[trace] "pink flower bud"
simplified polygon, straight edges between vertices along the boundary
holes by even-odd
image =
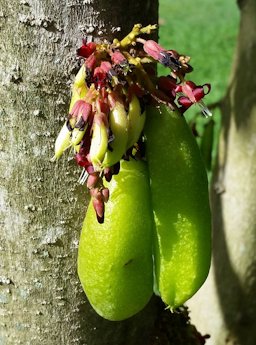
[[[99,179],[99,175],[96,173],[92,173],[94,174],[90,174],[88,177],[87,182],[87,188],[90,189],[96,186],[97,183]]]
[[[149,41],[145,41],[143,48],[145,52],[166,67],[167,67],[171,68],[174,72],[181,68],[181,65],[179,61],[177,56],[177,52],[172,50],[167,51],[160,46],[159,44],[152,40],[147,40]]]
[[[98,189],[100,188],[96,188],[97,190],[97,194],[96,192],[95,198],[100,201],[103,201],[103,197],[101,192],[102,191]]]
[[[105,71],[101,67],[97,67],[94,69],[93,80],[93,81],[97,89],[99,89],[105,86],[106,86],[106,81],[107,75]]]
[[[160,53],[164,51],[164,50],[159,44],[152,40],[148,40],[144,43],[143,47],[144,51],[150,56],[154,58],[154,59],[158,61],[160,56]]]
[[[82,117],[83,121],[86,123],[92,112],[92,108],[91,104],[88,103],[82,100],[77,100],[71,110],[70,115],[72,115],[74,117]]]
[[[103,61],[102,63],[101,61],[100,68],[107,74],[112,67],[113,66],[109,63],[111,62],[105,61]]]
[[[88,169],[86,169],[89,174],[95,173],[94,172],[94,168],[92,164],[91,165],[91,161],[89,159],[88,155],[87,154],[88,160],[89,162],[90,161],[90,166],[89,164],[87,168]]]
[[[95,54],[90,55],[88,58],[87,58],[85,62],[86,68],[87,68],[91,71],[94,70],[95,66],[96,66],[97,60]]]
[[[103,188],[101,192],[103,197],[103,201],[106,202],[109,200],[109,189],[107,188]]]
[[[97,217],[99,223],[103,223],[104,221],[104,213],[105,209],[104,202],[102,200],[94,199],[92,201]]]
[[[94,197],[92,198],[96,199],[97,194],[99,190],[98,188],[93,188],[89,190],[91,197]]]
[[[111,54],[111,61],[116,65],[120,65],[121,63],[121,65],[125,63],[127,63],[127,59],[125,57],[120,51],[117,50],[115,51]]]

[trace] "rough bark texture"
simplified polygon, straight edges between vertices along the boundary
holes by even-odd
[[[231,81],[223,106],[223,124],[219,148],[218,162],[212,194],[214,236],[213,237],[213,268],[208,280],[201,290],[189,304],[192,310],[192,319],[206,332],[211,333],[211,340],[208,344],[217,345],[227,344],[232,345],[251,345],[256,344],[255,316],[256,312],[256,259],[255,255],[256,241],[256,114],[256,8],[256,0],[244,0],[239,2],[241,13],[240,31]]]
[[[76,270],[76,260],[78,240],[86,206],[87,194],[85,188],[77,184],[79,172],[72,160],[63,159],[57,164],[49,162],[53,152],[54,141],[67,113],[71,80],[78,66],[75,56],[75,51],[85,34],[100,38],[111,38],[119,34],[125,35],[137,21],[144,24],[157,22],[157,0],[138,1],[108,0],[62,0],[58,1],[48,0],[0,0],[0,63],[1,67],[0,112],[0,222],[1,226],[0,237],[0,345],[31,344],[35,345],[74,344],[102,345],[107,344],[145,344],[154,318],[154,302],[141,314],[125,322],[110,323],[97,316],[88,304],[78,281]]]

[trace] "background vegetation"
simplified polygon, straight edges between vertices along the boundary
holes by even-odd
[[[191,56],[191,64],[194,69],[191,75],[192,81],[199,85],[206,83],[210,83],[212,87],[210,94],[205,99],[205,103],[210,106],[221,100],[224,96],[227,86],[232,64],[232,59],[235,47],[237,35],[239,27],[239,11],[236,1],[232,0],[217,0],[213,1],[209,0],[160,0],[159,17],[160,28],[159,37],[160,42],[164,47],[176,50],[180,53]],[[214,132],[213,157],[216,157],[216,145],[219,131],[220,121],[220,112],[218,108],[212,108],[214,125]],[[196,116],[196,128],[200,135],[198,141],[200,141],[209,119],[207,121],[200,116]],[[196,107],[191,107],[186,113],[186,117],[190,122],[200,110]],[[164,68],[160,68],[159,73],[166,75],[167,71]],[[211,165],[208,161],[206,165]]]

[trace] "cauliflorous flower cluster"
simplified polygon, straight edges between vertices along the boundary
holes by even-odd
[[[113,174],[118,173],[121,159],[140,154],[140,144],[146,117],[146,105],[163,103],[182,114],[193,104],[198,104],[205,116],[211,115],[201,99],[210,91],[210,84],[198,85],[189,80],[185,79],[187,73],[192,71],[188,56],[180,55],[176,50],[166,50],[153,40],[145,40],[141,35],[150,34],[156,29],[156,25],[149,25],[143,28],[140,24],[136,24],[128,35],[120,41],[115,38],[111,44],[88,42],[83,39],[83,44],[77,51],[77,55],[84,60],[80,69],[74,80],[68,118],[63,126],[55,143],[55,155],[53,160],[58,159],[66,149],[73,147],[76,163],[84,168],[80,178],[81,183],[87,182],[99,223],[104,222],[104,208],[109,196],[109,190],[104,186],[103,179],[110,181]],[[156,77],[155,66],[156,61],[169,69],[169,75]]]

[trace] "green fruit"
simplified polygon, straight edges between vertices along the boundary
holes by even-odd
[[[139,100],[137,96],[133,95],[131,100],[129,104],[129,109],[127,117],[128,119],[128,139],[126,148],[128,149],[132,147],[139,139],[145,123],[146,116],[146,112],[141,113],[141,108]]]
[[[78,258],[78,274],[84,290],[91,304],[98,314],[107,319],[116,321],[125,319],[139,312],[148,302],[153,292],[152,233],[152,213],[150,202],[148,175],[145,162],[132,160],[130,161],[121,161],[121,168],[119,174],[113,176],[111,182],[105,186],[110,190],[110,199],[105,205],[105,219],[103,224],[98,224],[91,201],[85,218],[79,245]]]
[[[71,146],[71,132],[67,125],[67,121],[66,121],[63,126],[60,132],[59,133],[57,138],[55,142],[55,154],[53,158],[52,157],[52,161],[57,160],[62,156],[63,152]]]
[[[165,106],[157,108],[151,107],[147,109],[147,117],[145,130],[146,138],[146,155],[149,167],[152,201],[155,223],[155,241],[154,252],[156,283],[159,292],[163,301],[172,308],[179,306],[192,296],[200,287],[206,279],[210,265],[211,251],[211,219],[208,194],[208,184],[205,170],[197,144],[183,116]]]
[[[99,171],[101,168],[101,163],[104,157],[107,150],[108,144],[108,132],[106,127],[104,123],[100,117],[94,123],[92,129],[93,127],[93,132],[91,140],[90,151],[89,153],[91,161],[95,170],[95,171]],[[96,114],[95,117],[97,116]]]
[[[111,111],[109,117],[109,122],[110,128],[114,136],[114,140],[107,146],[111,146],[111,150],[107,150],[102,163],[102,167],[110,167],[119,162],[126,151],[127,142],[128,138],[128,123],[127,114],[124,106],[121,102],[116,102],[115,106]]]

